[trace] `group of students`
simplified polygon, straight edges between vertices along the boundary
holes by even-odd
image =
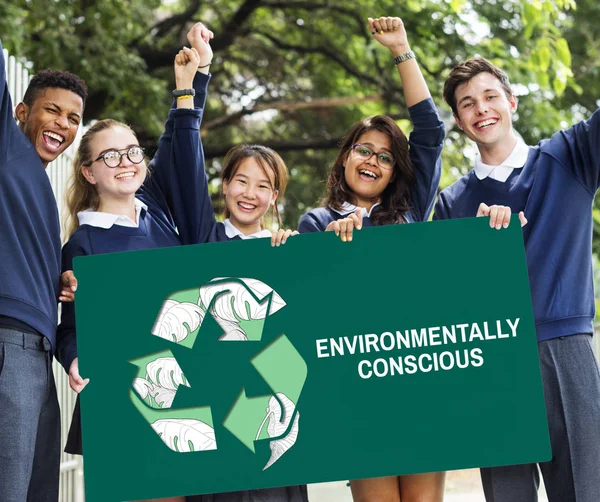
[[[70,223],[68,239],[60,254],[59,214],[44,168],[73,141],[82,118],[87,91],[80,79],[65,72],[39,72],[16,110],[17,126],[12,117],[12,104],[5,84],[1,93],[0,184],[0,426],[0,499],[9,502],[58,500],[59,413],[50,362],[54,354],[68,373],[71,387],[79,393],[88,382],[79,375],[73,300],[75,281],[70,271],[75,256],[270,236],[272,245],[281,245],[297,231],[281,229],[273,233],[264,228],[263,219],[271,209],[281,225],[277,202],[284,195],[289,173],[280,155],[261,145],[238,145],[226,155],[221,174],[226,220],[217,222],[209,194],[199,131],[210,77],[212,32],[199,22],[187,33],[191,47],[182,49],[175,57],[175,98],[155,155],[149,165],[133,131],[127,125],[109,119],[96,122],[81,138],[67,195]],[[551,461],[540,464],[550,502],[595,502],[600,492],[600,372],[592,350],[594,303],[591,263],[592,203],[600,182],[600,112],[532,148],[524,144],[511,125],[517,102],[504,71],[478,56],[453,68],[443,91],[459,127],[480,149],[473,171],[439,194],[433,219],[489,216],[492,228],[507,227],[511,212],[519,213],[523,227],[553,456]],[[373,39],[389,49],[401,79],[413,129],[408,140],[391,118],[381,115],[360,120],[347,131],[327,179],[327,192],[321,207],[310,211],[299,221],[298,232],[334,231],[345,242],[361,227],[428,221],[438,193],[445,131],[409,43],[400,17],[368,19]],[[443,500],[444,472],[350,481],[355,501],[434,502]],[[537,501],[538,469],[537,464],[481,469],[487,502]],[[187,501],[228,501],[297,502],[308,500],[305,485],[254,491],[187,497]],[[68,451],[82,453],[77,413],[67,443]],[[62,320],[56,330],[56,297],[63,299]],[[182,502],[185,496],[162,500]]]

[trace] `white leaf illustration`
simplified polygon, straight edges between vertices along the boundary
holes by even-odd
[[[185,339],[189,333],[194,331],[198,328],[202,321],[204,316],[204,312],[198,305],[188,302],[178,302],[174,300],[165,300],[158,315],[151,332],[155,335],[173,342],[178,343]]]
[[[175,396],[177,391],[173,389],[167,389],[162,387],[156,386],[150,393],[159,407],[165,409],[167,409],[171,407]]]
[[[160,419],[151,424],[156,433],[160,436],[162,440],[171,450],[179,452],[189,452],[211,450],[217,449],[217,447],[213,428],[207,424],[201,421],[193,419]]]
[[[246,320],[263,319],[268,315],[275,313],[286,305],[285,301],[269,286],[259,280],[247,278],[239,278],[245,285],[235,282],[222,282],[218,284],[211,284],[212,282],[230,278],[215,278],[207,285],[200,287],[200,298],[204,306],[208,307],[216,294],[228,289],[228,292],[218,296],[211,310],[212,314],[217,318],[236,322],[240,319]],[[259,304],[251,295],[251,290],[260,300],[273,291],[270,312],[267,312],[268,301]]]
[[[150,362],[146,366],[146,371],[148,380],[157,386],[167,389],[176,390],[179,385],[190,386],[184,376],[181,368],[174,357],[162,357]]]
[[[135,390],[142,400],[145,400],[149,394],[152,395],[153,388],[153,384],[142,378],[135,378],[133,382],[133,386]]]
[[[284,405],[284,420],[281,422],[281,406],[274,396],[270,398],[265,419],[259,428],[256,439],[258,439],[265,421],[269,419],[267,430],[269,437],[278,437],[286,431],[294,415],[295,405],[284,393],[277,393],[277,396]],[[263,470],[264,471],[272,465],[287,451],[296,443],[299,430],[299,413],[296,413],[292,426],[287,435],[279,439],[270,442],[271,455]]]
[[[224,330],[224,334],[219,337],[219,341],[246,341],[248,338],[244,331],[237,322],[233,322],[219,318],[215,318],[220,327]]]

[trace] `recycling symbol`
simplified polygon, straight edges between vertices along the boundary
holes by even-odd
[[[247,278],[214,278],[201,287],[174,293],[164,301],[151,331],[152,334],[182,347],[192,348],[205,317],[208,312],[223,331],[218,341],[237,342],[260,342],[266,318],[285,307],[286,303],[272,288],[259,280]],[[306,363],[285,334],[281,335],[251,358],[250,362],[272,391],[271,395],[248,398],[244,386],[221,424],[255,454],[254,441],[269,441],[271,455],[263,470],[273,465],[295,444],[299,431],[299,412],[296,407],[307,376]],[[218,449],[210,405],[179,410],[171,407],[180,386],[192,387],[170,349],[129,361],[139,367],[130,392],[133,404],[167,447],[176,452],[196,452]],[[281,379],[281,367],[291,378]],[[195,299],[181,302],[181,298]]]

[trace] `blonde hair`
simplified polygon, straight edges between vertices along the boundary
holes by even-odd
[[[99,206],[100,201],[96,185],[91,184],[84,176],[82,168],[90,166],[94,159],[91,158],[91,144],[96,134],[102,131],[115,127],[120,127],[129,131],[135,136],[134,131],[127,125],[112,119],[105,119],[97,122],[87,130],[87,132],[82,137],[73,162],[73,168],[66,191],[66,200],[67,216],[65,226],[65,233],[67,239],[76,231],[79,225],[77,213],[87,209],[97,210]]]
[[[226,154],[221,173],[221,181],[225,180],[229,182],[235,175],[242,162],[248,158],[254,158],[270,180],[268,169],[273,173],[273,183],[272,190],[278,192],[278,200],[283,197],[289,178],[288,169],[285,163],[279,154],[270,148],[261,145],[249,144],[242,144],[234,147]],[[274,217],[276,217],[280,228],[282,225],[282,221],[276,201],[273,207]],[[226,204],[224,211],[226,219],[230,216]],[[260,224],[264,229],[264,217],[261,217]]]

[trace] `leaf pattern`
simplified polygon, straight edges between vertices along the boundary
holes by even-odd
[[[198,329],[204,318],[204,312],[198,305],[188,302],[180,302],[168,299],[163,304],[151,332],[155,335],[173,342],[178,343],[185,339],[190,333]]]
[[[247,341],[248,337],[242,328],[236,323],[225,320],[219,318],[215,318],[220,327],[224,330],[224,334],[219,337],[219,341]]]
[[[176,391],[179,385],[190,386],[181,369],[174,357],[162,357],[150,362],[146,366],[147,378],[149,382],[165,389],[170,389]]]
[[[292,426],[287,435],[279,439],[270,442],[271,455],[263,470],[264,471],[272,465],[287,451],[296,443],[299,430],[299,412],[294,413],[295,409],[295,405],[284,393],[277,393],[277,396],[284,405],[284,418],[281,422],[281,406],[274,396],[270,398],[267,410],[267,416],[269,419],[267,430],[269,437],[277,437],[286,432],[293,416],[294,420]],[[260,428],[256,437],[260,436]]]
[[[278,311],[286,305],[285,301],[269,286],[259,280],[247,278],[239,278],[245,285],[235,282],[221,282],[217,284],[210,284],[200,287],[200,300],[205,307],[209,306],[214,296],[224,290],[230,290],[218,296],[210,311],[215,318],[235,322],[241,320],[251,320],[262,319]],[[272,292],[272,296],[270,312],[267,312],[268,300],[260,304],[250,295],[251,290],[260,300]],[[219,281],[229,278],[215,278],[210,282]]]
[[[159,408],[166,409],[171,407],[177,391],[172,389],[166,389],[159,386],[155,386],[151,391],[151,395],[154,399]]]
[[[142,378],[135,378],[133,382],[133,386],[135,390],[142,400],[146,400],[149,394],[150,396],[153,389],[153,384]]]
[[[193,419],[163,419],[155,421],[151,424],[156,433],[160,436],[165,445],[175,452],[188,452],[212,450],[216,450],[217,446],[213,428],[207,424],[201,421]]]

